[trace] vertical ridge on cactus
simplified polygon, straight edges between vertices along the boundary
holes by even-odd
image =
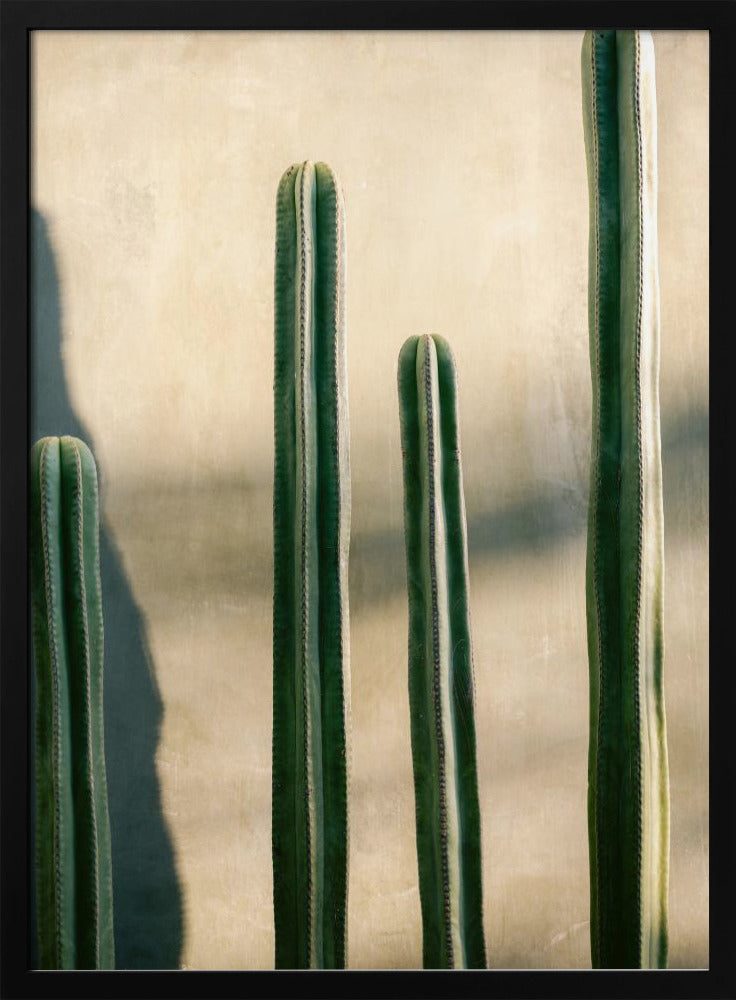
[[[36,875],[39,966],[44,969],[114,969],[114,958],[111,848],[105,763],[103,712],[103,630],[99,556],[99,509],[97,475],[93,455],[84,443],[70,436],[38,440],[31,451],[30,518],[31,597],[36,683]]]
[[[293,165],[282,177],[277,193],[275,305],[274,633],[272,840],[274,884],[275,958],[276,968],[341,968],[345,967],[348,872],[348,812],[347,808],[349,688],[348,562],[350,519],[350,473],[345,320],[345,235],[343,199],[336,177],[325,163]]]
[[[590,349],[593,393],[593,423],[586,582],[590,684],[590,730],[588,803],[591,898],[591,951],[594,968],[666,968],[669,835],[669,790],[663,684],[663,518],[659,418],[659,303],[656,204],[656,108],[653,41],[648,31],[592,31],[585,34],[582,50],[583,113],[590,200],[589,280]]]
[[[423,962],[425,968],[484,968],[486,964],[482,907],[481,831],[477,781],[473,667],[469,607],[466,528],[458,425],[456,370],[450,347],[440,336],[409,337],[399,354],[398,379],[404,475],[405,532],[409,607],[409,681],[412,750],[415,790],[417,851],[423,931]]]

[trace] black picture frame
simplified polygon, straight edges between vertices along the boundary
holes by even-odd
[[[325,996],[402,994],[414,992],[421,996],[576,997],[736,997],[734,950],[733,800],[735,791],[733,720],[734,639],[724,625],[736,607],[736,587],[731,567],[736,551],[732,520],[736,509],[734,423],[729,390],[733,308],[730,304],[734,201],[727,186],[734,172],[728,141],[734,129],[735,6],[730,2],[645,3],[443,0],[157,0],[5,0],[0,5],[1,242],[0,347],[0,668],[0,826],[0,994],[4,997],[186,997],[292,996],[303,991]],[[710,444],[711,589],[710,786],[711,796],[710,969],[699,971],[628,972],[602,971],[500,971],[449,973],[415,971],[275,972],[40,972],[30,971],[28,810],[29,806],[29,627],[27,528],[29,425],[29,342],[28,323],[30,32],[39,29],[373,29],[582,29],[596,27],[709,30],[710,34],[710,181],[711,185],[710,336],[711,365]]]

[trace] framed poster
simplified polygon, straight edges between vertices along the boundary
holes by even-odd
[[[458,375],[473,643],[487,981],[465,972],[467,988],[509,992],[577,982],[561,970],[590,970],[589,858],[586,802],[589,726],[585,577],[591,422],[588,286],[589,201],[583,128],[580,55],[585,28],[611,18],[606,6],[383,3],[5,4],[3,70],[18,88],[28,70],[28,103],[4,124],[4,203],[18,226],[28,177],[27,261],[4,257],[4,293],[22,330],[27,287],[28,363],[3,322],[4,496],[33,440],[68,434],[86,441],[97,460],[101,500],[100,551],[105,637],[104,712],[117,970],[195,970],[174,992],[201,989],[199,973],[263,973],[264,991],[297,989],[290,972],[275,975],[271,838],[275,204],[278,181],[293,163],[325,161],[339,178],[345,202],[347,351],[351,466],[348,970],[414,971],[423,967],[407,666],[407,601],[397,358],[407,336],[436,332],[452,344]],[[714,969],[709,936],[709,404],[709,181],[714,59],[731,23],[721,5],[682,6],[676,28],[655,7],[615,8],[616,25],[651,28],[656,62],[666,680],[671,816],[668,996],[678,970]],[[17,957],[32,948],[36,898],[27,883],[16,899],[18,926],[4,929]],[[4,560],[21,559],[26,527],[21,493],[3,509]],[[3,657],[4,707],[31,721],[31,674],[9,678]],[[24,567],[2,610],[26,659]],[[5,842],[29,853],[24,823],[4,807]],[[3,794],[28,798],[33,760],[21,739],[22,775]],[[617,973],[583,977],[585,995],[608,995]],[[690,995],[709,995],[706,972],[690,972]],[[28,124],[27,160],[8,145]],[[212,978],[218,990],[250,988],[234,976]],[[103,989],[120,990],[118,973],[98,973]],[[653,995],[629,977],[626,995]],[[19,969],[15,989],[32,989]]]

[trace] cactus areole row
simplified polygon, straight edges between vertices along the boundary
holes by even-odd
[[[669,794],[663,687],[663,528],[658,387],[659,363],[659,305],[656,206],[656,115],[653,42],[649,33],[636,31],[595,31],[586,33],[582,51],[584,126],[590,198],[589,285],[590,352],[593,393],[593,426],[587,554],[587,611],[590,676],[589,821],[592,962],[595,968],[662,968],[666,966],[669,829]]]
[[[61,970],[114,968],[111,844],[107,797],[103,723],[103,630],[99,559],[99,512],[97,474],[93,457],[85,443],[70,437],[49,437],[36,442],[31,452],[30,491],[30,540],[31,600],[36,689],[35,729],[36,805],[35,850],[39,968]]]
[[[346,960],[346,924],[348,873],[347,760],[346,726],[349,715],[348,557],[350,520],[350,483],[345,325],[345,239],[343,199],[335,176],[327,164],[306,162],[289,168],[279,184],[277,199],[275,291],[275,375],[273,776],[272,823],[276,968],[344,968]]]
[[[473,665],[470,626],[466,529],[458,426],[456,368],[448,344],[439,337],[422,336],[408,339],[400,352],[398,378],[404,476],[406,558],[409,605],[409,688],[416,813],[416,831],[423,932],[423,962],[425,968],[482,968],[486,967],[482,907],[481,833],[476,764]]]

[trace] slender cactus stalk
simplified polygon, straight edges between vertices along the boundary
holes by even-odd
[[[275,301],[274,631],[273,764],[272,822],[276,968],[344,968],[346,959],[347,865],[348,854],[346,725],[349,714],[348,559],[350,520],[350,483],[345,319],[344,206],[337,179],[326,163],[293,165],[282,178],[277,194]]]
[[[38,440],[31,452],[31,524],[30,537],[32,613],[36,683],[36,869],[39,964],[42,969],[114,969],[111,843],[107,798],[103,721],[103,630],[99,556],[99,511],[96,466],[91,452],[82,441],[69,437]]]
[[[590,199],[589,294],[590,349],[593,392],[593,428],[587,558],[587,609],[590,676],[589,823],[592,963],[595,968],[666,968],[669,831],[669,790],[663,686],[663,524],[658,387],[659,365],[659,304],[656,205],[656,108],[653,41],[646,31],[597,31],[586,33],[582,50],[584,124]]]
[[[486,968],[482,902],[481,831],[477,781],[473,667],[469,608],[466,530],[457,409],[457,376],[450,347],[440,336],[409,337],[400,352],[398,374],[405,495],[405,530],[409,608],[409,684],[416,811],[416,833],[423,929],[423,963],[425,968]]]

